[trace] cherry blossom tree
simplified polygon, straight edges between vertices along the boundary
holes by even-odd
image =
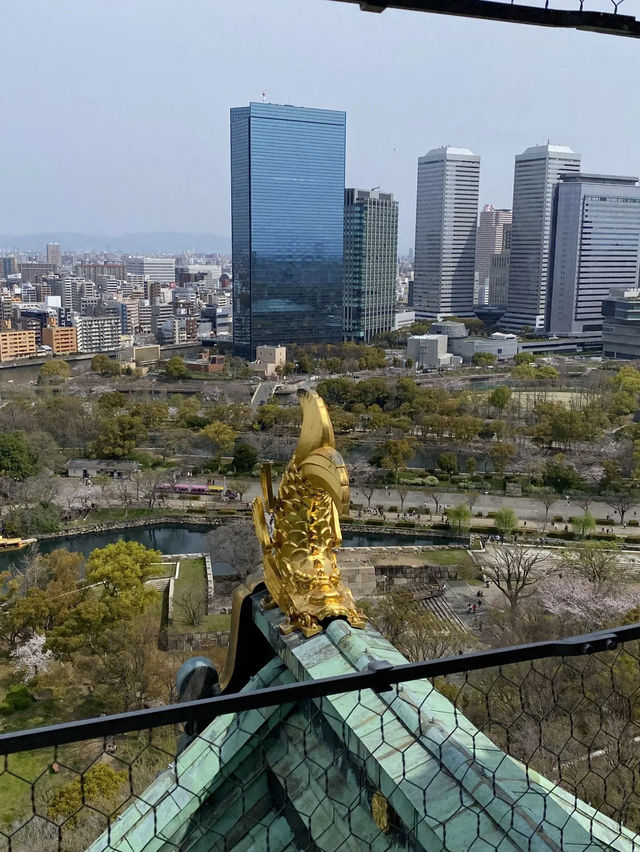
[[[624,614],[640,605],[640,589],[631,584],[620,584],[601,591],[596,584],[583,577],[574,574],[567,576],[549,576],[538,587],[538,597],[547,611],[560,618],[563,622],[571,624],[572,629],[589,631],[598,629],[619,619]]]
[[[47,638],[44,635],[35,633],[30,639],[20,646],[15,649],[11,654],[15,669],[21,673],[23,682],[27,683],[40,673],[45,671],[53,659],[51,651],[43,649]]]

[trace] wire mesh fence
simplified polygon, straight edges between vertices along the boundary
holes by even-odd
[[[0,851],[142,849],[151,836],[157,849],[448,849],[640,849],[634,833],[640,830],[640,641],[619,642],[600,633],[604,640],[576,645],[570,656],[535,655],[536,645],[518,662],[518,649],[469,655],[417,666],[380,667],[380,688],[373,688],[370,671],[352,676],[343,692],[341,683],[287,684],[284,666],[279,689],[262,689],[259,679],[237,705],[224,697],[203,702],[196,715],[192,704],[92,721],[0,738]],[[146,821],[147,841],[132,839],[131,828]],[[171,714],[186,720],[187,735],[179,724],[163,724]],[[413,679],[431,669],[432,678]]]

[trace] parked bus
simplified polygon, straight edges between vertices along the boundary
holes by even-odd
[[[223,486],[210,485],[178,483],[174,485],[167,483],[162,483],[157,488],[158,492],[167,493],[192,494],[197,495],[214,495],[223,493]]]

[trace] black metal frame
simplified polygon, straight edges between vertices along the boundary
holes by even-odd
[[[378,660],[362,672],[239,693],[109,716],[81,720],[0,735],[0,755],[57,746],[68,743],[105,737],[191,721],[209,721],[222,714],[239,712],[366,689],[383,691],[397,684],[528,661],[558,657],[572,657],[613,650],[622,643],[640,639],[640,623],[556,640],[521,645],[394,666]]]
[[[580,5],[580,10],[568,10],[547,8],[550,0],[546,0],[544,8],[505,2],[495,2],[495,0],[389,0],[339,0],[360,5],[361,11],[381,12],[388,8],[412,11],[418,11],[506,22],[561,28],[569,28],[627,37],[640,38],[640,21],[632,16],[619,14],[616,7],[620,4],[612,4],[614,12],[582,11],[583,0],[576,0]]]

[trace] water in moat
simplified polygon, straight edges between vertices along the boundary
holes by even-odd
[[[165,553],[189,553],[204,552],[208,550],[207,535],[209,531],[205,528],[173,524],[161,526],[154,525],[49,539],[38,541],[39,552],[43,554],[62,548],[88,556],[94,549],[102,547],[119,540],[135,541]],[[447,544],[451,541],[448,537],[438,536],[385,534],[377,531],[372,533],[362,531],[357,533],[343,532],[343,546],[348,547]],[[0,570],[7,570],[18,564],[25,554],[25,550],[0,553]]]

